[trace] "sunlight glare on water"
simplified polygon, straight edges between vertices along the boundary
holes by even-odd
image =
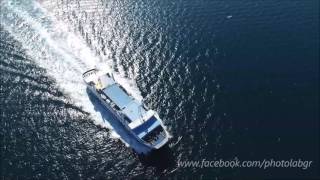
[[[56,19],[38,3],[34,1],[30,1],[23,3],[14,3],[10,1],[1,2],[2,10],[6,12],[1,14],[1,22],[6,29],[17,39],[21,42],[26,49],[28,53],[39,66],[45,68],[47,72],[47,74],[55,79],[58,87],[62,89],[71,99],[74,104],[81,107],[86,111],[90,113],[96,124],[112,129],[108,122],[103,120],[100,113],[97,113],[89,99],[86,91],[86,87],[82,79],[82,73],[89,69],[96,67],[104,71],[112,72],[112,61],[102,62],[101,59],[106,57],[96,57],[80,37],[70,31],[67,25]],[[141,100],[142,98],[134,81],[122,77],[120,73],[115,73],[118,81],[136,97]],[[120,137],[114,130],[110,135],[115,138]]]

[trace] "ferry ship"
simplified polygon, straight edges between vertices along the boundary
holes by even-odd
[[[135,138],[141,143],[148,147],[152,150],[154,149],[158,149],[165,145],[168,141],[169,136],[157,112],[149,109],[143,103],[132,96],[124,87],[117,83],[112,73],[105,73],[95,68],[87,71],[83,73],[83,79],[87,86],[90,92],[100,101],[102,105],[116,117],[132,135]]]

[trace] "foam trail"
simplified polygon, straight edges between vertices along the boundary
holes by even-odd
[[[1,24],[19,41],[20,41],[27,52],[39,66],[47,70],[47,74],[55,79],[59,88],[69,95],[76,105],[83,107],[87,111],[95,115],[88,103],[88,98],[84,95],[85,87],[82,82],[81,75],[89,66],[93,67],[96,62],[97,64],[97,58],[90,54],[90,50],[84,46],[80,39],[69,33],[64,31],[66,27],[62,24],[54,24],[54,21],[49,17],[45,15],[42,9],[38,8],[34,2],[29,2],[34,7],[30,7],[20,4],[24,7],[8,2],[3,2],[1,5],[2,9],[1,20]],[[83,49],[82,53],[71,53],[67,50],[70,49],[74,52],[79,52]],[[82,56],[86,57],[87,61],[84,61],[79,58],[77,58]],[[95,118],[99,124],[101,118],[95,117]],[[26,9],[31,11],[31,12],[24,10]]]
[[[136,146],[134,140],[130,139],[128,135],[117,124],[110,126],[109,122],[116,122],[107,120],[105,113],[90,100],[86,91],[86,87],[82,80],[82,73],[87,70],[94,67],[99,63],[98,67],[103,67],[103,70],[112,71],[112,65],[111,61],[107,63],[103,62],[91,52],[90,48],[87,47],[85,42],[74,34],[69,31],[66,25],[58,21],[36,2],[27,0],[22,2],[16,1],[4,1],[0,2],[1,8],[0,21],[3,28],[9,32],[14,38],[20,42],[28,54],[38,65],[46,70],[48,75],[54,78],[60,89],[70,97],[74,104],[81,107],[86,111],[90,113],[96,124],[109,128],[116,127],[114,131],[111,132],[111,136],[115,138],[119,138],[128,145]],[[116,77],[122,85],[129,89],[136,98],[141,99],[140,94],[134,82],[123,79],[120,74],[116,74]],[[138,148],[134,150],[142,152],[146,151]],[[121,133],[119,137],[118,133]]]

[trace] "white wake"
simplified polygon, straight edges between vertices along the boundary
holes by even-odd
[[[59,21],[38,3],[34,1],[27,0],[22,2],[12,1],[4,1],[0,2],[1,6],[0,17],[1,26],[11,34],[15,39],[21,43],[26,52],[34,61],[37,65],[45,69],[48,75],[54,79],[61,90],[70,97],[74,104],[80,107],[87,112],[89,112],[95,124],[112,129],[115,127],[110,125],[102,113],[98,111],[90,100],[86,91],[86,87],[82,80],[82,73],[87,70],[96,66],[108,71],[112,71],[112,61],[108,61],[105,57],[98,57],[94,55],[83,39],[70,31],[67,25]],[[134,81],[123,78],[119,75],[115,74],[115,76],[121,85],[125,86],[136,98],[141,99],[140,92],[138,91]],[[132,140],[125,134],[118,135],[117,132],[123,132],[121,129],[116,132],[112,130],[111,137],[117,138],[121,136],[123,141],[128,145]]]

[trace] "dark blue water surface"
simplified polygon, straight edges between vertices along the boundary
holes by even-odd
[[[87,179],[110,178],[193,178],[212,179],[246,177],[250,178],[319,177],[319,5],[319,0],[248,0],[234,1],[180,0],[176,1],[158,0],[115,0],[105,1],[93,0],[65,1],[53,0],[29,1],[2,0],[1,5],[0,65],[1,73],[0,91],[1,103],[1,157],[0,178],[5,179]],[[111,130],[96,125],[98,121],[79,99],[86,98],[86,93],[80,88],[81,74],[93,60],[80,55],[75,49],[65,48],[70,40],[66,34],[75,33],[101,63],[112,63],[113,71],[133,80],[148,106],[158,112],[172,137],[168,146],[148,157],[141,157],[119,139],[112,136]],[[284,160],[297,159],[313,161],[310,169],[292,168],[184,168],[176,166],[178,161],[201,160],[261,160],[265,159]],[[77,49],[84,52],[83,46]]]

